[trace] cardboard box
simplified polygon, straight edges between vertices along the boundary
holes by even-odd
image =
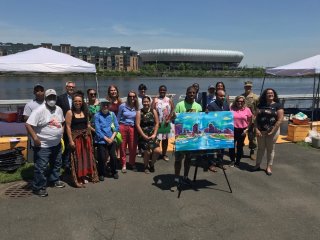
[[[25,150],[23,151],[22,152],[25,159],[27,160],[27,143],[28,139],[27,136],[21,136],[19,137],[0,137],[0,150],[3,150],[12,149],[16,147],[25,147]]]
[[[6,112],[0,112],[0,120],[7,122],[16,122],[17,120],[17,112],[8,111]]]
[[[289,124],[288,126],[288,130],[287,139],[290,141],[296,142],[300,141],[304,141],[305,139],[308,135],[309,134],[309,130],[311,130],[311,124],[305,125],[301,125]],[[316,122],[313,122],[312,124],[312,128],[313,128],[318,132],[320,132],[320,121]]]

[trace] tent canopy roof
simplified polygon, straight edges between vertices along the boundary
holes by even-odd
[[[66,54],[62,53],[49,49],[40,47],[40,48],[30,50],[6,56],[0,57],[0,72],[7,72],[24,73],[29,72],[38,73],[42,72],[43,73],[96,73],[96,69],[94,64],[91,64]]]
[[[275,68],[267,69],[265,73],[278,76],[302,76],[320,74],[320,55],[317,55],[312,57],[308,58],[289,64],[282,66],[277,67]]]

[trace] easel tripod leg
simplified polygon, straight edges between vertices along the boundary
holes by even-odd
[[[232,190],[228,179],[225,171],[224,168],[222,168],[224,175],[228,185],[230,192],[231,194],[232,192]]]

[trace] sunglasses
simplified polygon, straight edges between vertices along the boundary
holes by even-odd
[[[245,101],[235,101],[239,103],[243,103]]]
[[[133,98],[135,98],[137,96],[133,96],[129,95],[128,97]]]
[[[92,96],[96,96],[96,93],[91,93],[88,95]]]

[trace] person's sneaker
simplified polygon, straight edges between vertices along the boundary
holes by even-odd
[[[138,152],[137,155],[137,157],[141,158],[142,157],[142,153],[140,152]]]
[[[34,192],[32,193],[40,197],[47,197],[48,195],[47,191],[45,190],[47,189],[38,189],[40,190],[35,190],[31,191]]]
[[[235,166],[235,162],[233,161],[231,161],[229,165],[229,167],[234,167]]]
[[[161,158],[165,161],[169,161],[169,157],[167,155],[163,155],[163,158]]]
[[[155,168],[154,165],[149,167],[150,172],[153,172],[151,173],[155,172]]]
[[[104,176],[99,176],[99,181],[104,181]]]
[[[126,167],[123,167],[121,171],[123,173],[127,173]]]
[[[56,188],[64,188],[65,186],[65,185],[62,181],[58,180],[59,181],[54,182],[53,186]]]
[[[147,168],[146,167],[144,171],[146,174],[150,174],[150,170]]]
[[[119,176],[117,172],[113,174],[113,178],[116,179],[120,178],[119,177]]]
[[[235,162],[234,166],[238,168],[240,167],[240,162]]]

